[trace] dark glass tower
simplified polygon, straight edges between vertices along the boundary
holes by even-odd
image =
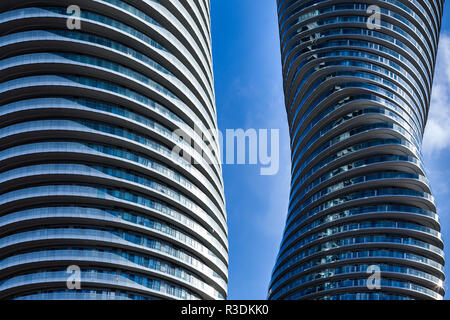
[[[135,0],[1,0],[0,9],[0,299],[224,299],[227,295],[228,257],[227,224],[219,152],[212,65],[209,1]],[[80,289],[76,288],[78,267],[81,273]],[[189,137],[191,141],[180,143],[180,136]],[[181,145],[182,152],[174,152],[175,145]]]
[[[444,294],[443,283],[443,245],[438,217],[421,156],[421,146],[428,113],[444,0],[377,0],[369,1],[321,0],[278,0],[278,6],[285,98],[291,138],[292,177],[289,209],[284,233],[269,289],[269,299],[323,299],[327,300],[366,299],[442,299]]]

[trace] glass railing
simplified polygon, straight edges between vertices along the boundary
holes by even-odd
[[[133,268],[143,271],[150,271],[157,275],[160,274],[175,278],[202,291],[212,297],[222,299],[224,298],[218,291],[184,269],[172,265],[162,260],[151,257],[139,255],[130,252],[100,251],[90,249],[86,250],[60,250],[40,251],[16,255],[3,259],[0,263],[0,270],[18,266],[24,264],[37,263],[41,263],[45,261],[54,261],[61,260],[75,262],[88,261],[94,263],[114,264],[116,266],[120,266],[129,268]]]
[[[362,215],[367,214],[367,215],[389,213],[404,214],[406,215],[411,214],[420,215],[431,218],[437,222],[439,222],[438,215],[430,210],[425,210],[421,208],[417,207],[413,207],[404,205],[381,204],[383,205],[372,205],[361,207],[353,207],[349,209],[337,212],[334,212],[330,214],[320,218],[316,221],[322,221],[326,223],[352,216]],[[296,219],[286,230],[283,239],[282,246],[284,246],[284,241],[289,238],[291,233],[296,230],[298,226],[303,224],[304,222],[317,214],[317,212],[311,212],[311,211]]]
[[[227,269],[225,264],[216,254],[201,243],[183,232],[178,230],[159,220],[134,213],[123,211],[104,209],[100,209],[81,207],[43,207],[15,212],[0,217],[0,226],[6,226],[11,223],[26,222],[26,220],[59,218],[86,219],[103,220],[107,222],[118,222],[126,226],[130,225],[139,226],[139,231],[144,233],[149,231],[176,241],[189,247],[195,252],[200,254],[213,263],[221,267],[222,271]],[[218,247],[217,250],[223,254],[223,250]],[[223,258],[226,262],[228,258]]]
[[[428,181],[425,176],[404,172],[390,172],[386,171],[384,172],[379,172],[366,175],[362,176],[357,176],[350,179],[342,180],[337,183],[324,188],[315,193],[310,197],[305,200],[302,200],[304,195],[308,193],[314,186],[310,185],[304,188],[295,198],[291,200],[289,207],[289,212],[293,211],[296,207],[299,202],[303,201],[308,204],[317,201],[321,198],[331,193],[339,191],[346,188],[374,181],[397,180],[404,180],[419,181],[428,186]],[[319,185],[325,181],[321,181],[315,185]]]
[[[34,293],[22,295],[18,295],[12,296],[12,300],[160,300],[161,298],[154,297],[150,295],[141,295],[135,294],[128,292],[119,290],[109,291],[102,289],[92,289],[68,290],[70,289],[62,290],[48,290],[43,291],[39,291]]]
[[[114,41],[98,36],[91,34],[86,34],[78,32],[62,30],[35,30],[33,31],[29,31],[11,34],[1,37],[1,41],[4,46],[18,42],[33,41],[40,40],[38,41],[53,40],[86,43],[98,46],[107,47],[109,51],[114,50],[129,58],[133,58],[147,65],[152,64],[153,60],[142,54],[134,50]],[[177,104],[177,107],[188,115],[190,119],[192,119],[197,127],[201,130],[207,140],[214,144],[218,148],[217,137],[211,137],[210,133],[203,123],[193,111],[182,104]],[[184,84],[172,75],[170,81],[180,87],[184,92],[186,94],[195,100],[192,95]],[[203,92],[202,88],[197,91]],[[187,70],[184,74],[189,74]],[[142,98],[145,100],[150,100],[147,98]],[[189,81],[194,82],[193,78]],[[180,128],[184,128],[181,124]],[[152,100],[150,103],[154,103]]]
[[[318,17],[327,13],[343,11],[353,11],[361,15],[362,13],[367,14],[367,11],[369,4],[360,3],[356,4],[347,4],[337,4],[319,8],[300,15],[295,20],[291,20],[289,24],[285,25],[281,40],[282,41],[287,41],[284,39],[290,39],[292,37],[286,38],[286,35],[293,30],[293,26],[299,25],[305,21],[314,17]],[[428,28],[425,25],[421,17],[410,10],[408,11],[415,16],[414,21],[420,24],[425,32],[425,36],[414,24],[403,16],[394,11],[381,7],[380,8],[380,13],[386,16],[389,16],[407,25],[411,32],[420,38],[423,42],[432,39],[432,34]],[[433,50],[436,50],[435,41],[430,41]]]
[[[17,132],[23,133],[27,131],[44,130],[62,130],[87,131],[100,132],[124,138],[143,145],[152,147],[152,149],[156,149],[165,155],[171,158],[177,158],[172,151],[152,140],[135,132],[122,128],[99,122],[82,120],[75,121],[69,120],[40,120],[38,121],[25,122],[0,129],[0,137],[4,136],[13,135]],[[199,216],[203,216],[207,215],[214,219],[220,221],[222,229],[226,231],[226,222],[224,219],[224,214],[218,211],[212,212],[206,212],[200,207],[191,205],[190,210]],[[178,156],[178,160],[183,159]]]
[[[311,141],[316,141],[328,132],[348,121],[358,118],[362,118],[371,115],[383,115],[392,119],[402,125],[402,129],[408,131],[410,135],[414,138],[415,145],[420,151],[422,139],[415,130],[412,129],[409,124],[394,113],[385,109],[377,108],[366,108],[353,111],[335,120],[324,127],[312,137],[309,139],[309,143],[301,149],[304,149],[311,145]],[[296,159],[297,155],[296,154],[300,147],[303,146],[302,142],[304,138],[321,119],[327,115],[332,111],[327,109],[326,114],[322,113],[320,116],[315,118],[308,127],[304,129],[302,134],[297,140],[297,136],[294,136],[291,144],[292,148],[292,159]],[[334,112],[334,108],[331,108]]]
[[[413,87],[395,73],[387,69],[379,67],[376,64],[364,62],[357,60],[352,60],[351,57],[345,57],[345,61],[342,57],[338,60],[333,60],[321,61],[319,65],[319,70],[324,73],[328,67],[329,70],[338,68],[339,66],[341,70],[347,70],[351,68],[365,69],[371,72],[375,72],[381,76],[370,76],[367,74],[354,71],[328,72],[326,77],[321,79],[322,82],[340,76],[344,77],[346,76],[357,77],[378,82],[380,85],[387,86],[398,93],[402,97],[406,99],[410,99],[409,96],[413,98],[416,106],[423,106],[427,103],[420,88]],[[301,81],[295,85],[297,88],[294,97],[291,101],[295,101],[301,90],[306,90],[304,84],[307,82],[311,82],[311,77],[317,73],[318,69],[317,65],[312,65],[308,72],[301,77]],[[296,78],[292,78],[291,85],[296,84]],[[385,80],[386,77],[391,79],[393,82]],[[310,95],[309,90],[304,94]],[[406,89],[404,91],[400,86]],[[299,72],[302,69],[298,69]]]
[[[304,96],[300,102],[296,106],[298,107],[290,106],[291,109],[295,110],[290,123],[290,127],[294,132],[294,137],[298,133],[296,132],[301,126],[307,117],[316,107],[322,103],[334,93],[344,90],[369,91],[376,95],[377,94],[384,98],[393,100],[405,110],[409,110],[410,106],[414,106],[415,111],[411,114],[414,118],[416,124],[420,129],[423,124],[423,110],[419,110],[416,104],[408,97],[404,99],[388,90],[382,88],[378,85],[373,84],[362,81],[356,82],[355,79],[358,79],[352,71],[345,75],[346,71],[340,71],[329,75],[313,85],[314,91],[319,86],[323,84],[323,82],[336,76],[339,74],[345,77],[343,79],[350,77],[356,78],[351,80],[342,81],[335,85],[330,89],[328,89],[318,97],[314,99],[312,103],[307,105],[308,109],[305,111],[303,107],[309,96]],[[353,100],[358,96],[350,98],[350,101],[346,101],[345,104]],[[296,118],[301,115],[303,116],[300,120]],[[356,95],[361,93],[351,93]],[[410,103],[405,103],[405,100]]]
[[[21,133],[28,131],[45,130],[66,130],[94,132],[98,132],[123,138],[144,146],[153,149],[178,163],[181,163],[185,167],[191,166],[185,159],[175,154],[169,149],[154,141],[140,134],[127,129],[110,125],[105,123],[83,120],[41,120],[37,121],[24,122],[0,129],[0,136],[4,136],[13,135],[20,132]],[[193,210],[200,215],[206,214],[221,223],[221,227],[226,233],[226,221],[222,212],[206,213],[200,208]]]
[[[206,214],[202,208],[181,193],[152,179],[147,178],[132,171],[127,171],[110,167],[95,165],[72,164],[68,163],[60,164],[54,163],[52,164],[44,164],[22,167],[0,173],[0,184],[7,181],[39,175],[72,175],[89,176],[107,179],[113,179],[124,180],[131,185],[134,185],[139,188],[144,187],[171,199],[187,209],[185,210],[197,213],[199,211],[203,211],[202,215]]]
[[[131,205],[135,207],[147,210],[151,210],[160,213],[167,214],[168,211],[171,215],[179,215],[178,211],[171,208],[163,203],[136,193],[130,192],[123,190],[100,187],[93,187],[81,185],[47,185],[45,186],[33,187],[25,188],[1,194],[0,197],[0,205],[10,202],[19,201],[24,199],[37,198],[52,196],[76,197],[78,198],[83,197],[87,198],[104,199],[112,202],[117,202],[121,204]],[[227,243],[226,239],[219,229],[215,229],[219,227],[213,225],[213,220],[203,220],[201,221],[209,222],[211,227],[215,231],[212,235],[216,235],[225,243]]]
[[[426,58],[431,62],[431,58],[433,55],[432,50],[428,43],[423,36],[418,30],[414,30],[414,34],[420,38],[423,43],[419,44],[410,34],[406,32],[402,29],[397,26],[386,21],[380,21],[380,26],[389,30],[392,32],[396,32],[408,40],[423,56],[426,54]],[[364,15],[361,15],[361,10],[358,10],[349,15],[341,15],[337,17],[326,18],[326,20],[320,18],[320,16],[314,21],[315,27],[320,27],[327,26],[334,27],[338,25],[342,26],[346,23],[353,24],[367,24],[367,14],[364,10]],[[294,37],[302,33],[304,30],[299,29],[293,32],[292,32],[286,37],[282,41],[286,46],[289,41]],[[382,14],[388,13],[388,10],[380,10]],[[426,53],[423,48],[424,46],[426,50]],[[395,38],[399,38],[397,34]]]
[[[350,27],[345,28],[338,25],[335,26],[329,26],[335,28],[329,28],[319,32],[314,33],[314,37],[316,42],[320,39],[325,39],[330,37],[343,36],[348,37],[352,35],[357,36],[365,37],[368,39],[374,39],[380,41],[385,41],[396,47],[403,49],[420,66],[421,70],[427,71],[425,75],[429,83],[432,69],[430,60],[423,56],[419,56],[407,45],[398,39],[384,33],[364,28]],[[285,59],[300,45],[306,42],[311,42],[310,36],[306,38],[298,40],[291,43],[287,42],[284,43],[282,53]],[[286,60],[284,60],[282,64],[286,65]],[[288,43],[290,47],[287,47]],[[426,67],[424,64],[425,61]]]
[[[414,72],[414,75],[419,75],[420,73],[417,67],[402,55],[398,52],[389,48],[374,42],[368,41],[369,39],[365,40],[351,39],[332,39],[321,43],[316,43],[312,46],[301,49],[297,49],[289,60],[289,65],[286,66],[287,60],[284,65],[286,75],[291,71],[291,69],[295,62],[301,62],[296,59],[306,53],[313,53],[311,56],[315,58],[314,54],[317,50],[322,50],[327,49],[331,52],[344,48],[348,50],[356,50],[361,51],[369,49],[371,50],[378,51],[383,54],[387,54],[390,58],[392,60],[398,59]],[[430,86],[430,80],[426,77],[417,77],[417,80],[420,81],[423,86],[423,90],[427,91]],[[308,59],[302,62],[307,62],[311,59]]]
[[[425,233],[429,236],[435,237],[440,240],[442,240],[440,233],[432,229],[420,226],[420,225],[412,223],[399,222],[383,220],[379,221],[374,220],[370,221],[358,222],[328,228],[307,236],[302,236],[306,232],[312,230],[318,226],[312,225],[307,225],[304,229],[306,230],[301,230],[293,234],[288,237],[284,237],[283,247],[280,250],[278,258],[281,261],[293,253],[307,245],[318,240],[327,238],[351,232],[352,231],[358,231],[359,234],[371,234],[378,229],[383,229],[384,232],[389,232],[395,233],[398,231],[406,231],[407,234],[414,235],[412,231]],[[434,249],[438,249],[440,248],[430,245]],[[385,229],[392,229],[388,231]],[[292,243],[296,243],[295,244],[291,246]]]
[[[315,300],[372,300],[370,301],[377,300],[415,300],[411,297],[407,296],[398,294],[394,294],[379,292],[354,292],[350,293],[342,293],[330,294],[321,296]]]
[[[425,199],[434,204],[434,198],[431,194],[414,190],[402,188],[390,187],[392,188],[372,188],[365,190],[351,193],[334,198],[327,201],[310,209],[309,212],[321,212],[348,202],[364,199],[373,198],[396,196],[400,199],[403,197],[413,197]],[[289,213],[286,226],[290,226],[291,222],[297,218],[301,213],[303,216],[302,210],[303,210],[315,202],[315,198],[311,198],[303,202],[295,210]]]
[[[98,154],[101,158],[105,156],[119,158],[123,161],[131,161],[148,170],[154,171],[167,177],[176,182],[194,194],[200,199],[211,205],[212,207],[217,206],[221,209],[221,212],[225,212],[223,200],[217,191],[205,177],[193,167],[186,167],[187,171],[191,173],[199,182],[202,186],[206,186],[208,191],[216,201],[213,205],[211,198],[208,196],[195,185],[182,175],[172,170],[163,164],[152,159],[130,151],[116,147],[91,143],[68,142],[43,142],[14,147],[0,151],[0,161],[13,157],[21,156],[25,154],[48,152],[73,152],[89,154]],[[58,108],[65,108],[82,109],[82,106],[65,99],[61,100],[55,99],[54,103],[51,102],[45,103],[39,99],[35,100],[22,100],[19,104],[25,108],[33,108],[58,106]],[[8,105],[4,105],[4,110],[12,111],[16,106]],[[37,102],[39,106],[35,105]]]
[[[334,153],[314,166],[307,172],[303,172],[305,165],[301,165],[300,168],[296,169],[295,173],[292,178],[292,185],[296,185],[296,181],[299,177],[308,176],[313,174],[322,168],[330,163],[356,152],[373,148],[374,149],[378,147],[389,146],[403,146],[407,148],[417,157],[417,159],[421,160],[421,155],[418,150],[413,150],[416,148],[411,144],[405,140],[397,139],[377,139],[353,145]]]
[[[391,229],[392,232],[400,230],[401,231],[416,231],[428,234],[428,236],[433,236],[442,241],[442,235],[436,230],[412,223],[399,222],[384,220],[373,220],[347,224],[331,227],[302,238],[303,234],[323,224],[321,221],[316,221],[306,226],[294,234],[284,237],[283,245],[280,251],[280,258],[282,258],[302,247],[317,240],[352,231],[360,231],[360,233],[368,234],[377,229]],[[291,247],[289,246],[295,242],[295,245]]]
[[[174,236],[174,229],[167,227],[162,230],[163,222],[154,223],[151,219],[144,215],[136,212],[92,208],[72,206],[63,207],[59,206],[57,207],[43,207],[13,212],[0,217],[0,226],[4,226],[15,223],[31,219],[47,219],[61,217],[73,217],[77,218],[81,217],[111,221],[117,221],[123,223],[131,223],[148,228],[152,227],[157,230],[163,231]],[[203,227],[188,217],[173,210],[160,210],[156,213],[175,223],[181,224],[188,228],[192,232],[196,233],[198,237],[203,238],[211,246],[212,250],[217,250],[219,254],[223,257],[224,261],[228,263],[228,253],[221,243],[215,238]],[[179,240],[190,246],[197,248],[196,241],[189,237],[185,237],[180,233]],[[209,248],[205,253],[211,255]],[[197,252],[203,252],[200,248]]]
[[[121,230],[113,231],[105,231],[90,229],[78,229],[74,228],[68,229],[61,228],[57,229],[43,229],[32,231],[28,231],[7,236],[0,239],[0,247],[3,248],[26,242],[41,240],[70,239],[96,241],[113,245],[125,245],[132,249],[143,249],[147,252],[161,255],[197,270],[219,284],[222,288],[226,288],[226,281],[213,270],[202,262],[185,251],[177,248],[166,242],[127,232]]]
[[[172,296],[177,299],[190,300],[201,300],[199,296],[190,292],[185,289],[163,280],[150,278],[145,276],[140,276],[132,274],[113,272],[100,271],[93,269],[81,271],[81,282],[95,283],[101,285],[109,285],[125,287],[146,292],[149,294],[161,294],[168,297]],[[68,278],[66,271],[55,271],[53,272],[42,272],[16,276],[0,282],[0,291],[5,291],[16,287],[25,286],[32,284],[44,284],[66,282]]]
[[[317,286],[313,286],[295,293],[286,297],[286,300],[296,300],[305,296],[339,289],[360,288],[367,289],[367,279],[347,279],[339,281],[331,282],[326,282]],[[385,289],[385,290],[389,288],[402,289],[416,292],[422,294],[426,295],[435,299],[443,300],[443,296],[430,289],[412,283],[395,280],[380,279],[381,287]]]
[[[380,55],[358,50],[352,48],[347,50],[343,49],[321,52],[313,52],[308,56],[303,58],[301,62],[296,63],[296,69],[289,87],[290,91],[296,82],[297,76],[307,65],[313,67],[309,72],[302,76],[302,79],[307,77],[317,71],[324,68],[324,63],[332,58],[336,61],[360,61],[361,59],[370,60],[372,65],[377,65],[381,64],[394,69],[398,72],[396,75],[398,80],[404,82],[398,75],[401,75],[407,79],[422,99],[424,101],[428,101],[429,97],[429,93],[426,89],[426,85],[421,77],[414,76],[404,68],[392,60]],[[309,63],[315,60],[320,61],[319,65]],[[293,64],[298,55],[295,55],[295,59],[291,61]]]
[[[379,164],[385,164],[389,167],[397,164],[408,163],[412,165],[418,165],[417,159],[409,156],[395,155],[384,155],[367,158],[344,165],[327,172],[305,186],[303,184],[311,175],[305,175],[300,181],[296,182],[295,187],[292,188],[290,198],[290,202],[292,202],[294,198],[300,197],[308,192],[315,187],[335,177],[359,168]],[[428,179],[424,176],[420,175],[416,175],[414,179],[418,179],[427,185],[429,185]],[[297,193],[300,188],[302,188],[302,192]]]
[[[286,253],[277,260],[274,270],[273,278],[275,278],[286,269],[311,256],[319,253],[338,248],[343,251],[348,250],[347,246],[352,246],[366,244],[377,244],[388,245],[397,244],[407,246],[411,246],[429,251],[436,254],[441,257],[443,256],[443,251],[436,247],[427,243],[412,238],[387,235],[368,235],[364,236],[359,236],[343,238],[320,243],[311,247],[307,248],[292,256],[287,260],[283,258],[288,256]]]
[[[310,140],[306,146],[302,148],[299,154],[294,155],[293,167],[296,168],[299,163],[302,163],[302,167],[306,166],[314,160],[320,154],[340,143],[350,139],[355,136],[370,132],[374,132],[377,130],[389,130],[401,133],[403,138],[418,152],[421,148],[421,145],[417,143],[411,135],[405,131],[402,127],[392,123],[386,122],[379,122],[359,126],[351,129],[336,136],[335,136],[321,144],[315,144],[315,141],[320,138]],[[309,147],[314,150],[311,151],[306,159],[302,158],[305,153],[309,151]],[[409,142],[413,140],[413,143]]]
[[[321,269],[321,270],[314,272],[290,282],[276,291],[272,288],[273,295],[270,297],[275,300],[280,299],[280,297],[288,292],[309,282],[332,277],[346,275],[351,276],[356,273],[365,274],[370,270],[370,264],[356,264],[354,265],[347,265],[334,268]],[[417,270],[413,268],[396,265],[378,264],[377,266],[382,273],[389,273],[389,277],[395,277],[395,273],[399,276],[407,275],[421,279],[425,279],[433,282],[435,286],[442,288],[444,282],[440,279],[427,273]]]
[[[318,257],[305,262],[297,266],[293,269],[285,273],[280,277],[272,279],[270,286],[272,292],[275,292],[280,285],[296,276],[297,275],[317,266],[325,266],[331,263],[340,262],[344,262],[351,263],[351,260],[360,260],[373,261],[374,258],[383,258],[392,261],[392,263],[403,264],[407,263],[408,261],[421,264],[436,269],[436,273],[440,273],[443,275],[444,266],[435,261],[419,255],[392,249],[386,250],[388,249],[371,249],[369,250],[363,250],[347,251]]]

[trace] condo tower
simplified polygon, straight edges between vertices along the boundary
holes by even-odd
[[[269,288],[269,299],[372,300],[443,299],[443,247],[438,216],[421,154],[423,136],[428,114],[444,1],[438,0],[374,0],[370,1],[304,0],[278,0],[278,10],[285,99],[291,142],[292,174],[290,200],[285,229]]]
[[[213,78],[209,0],[2,0],[0,4],[0,299],[223,299],[227,298],[228,260],[227,226],[217,127]]]

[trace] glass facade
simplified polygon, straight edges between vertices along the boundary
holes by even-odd
[[[285,229],[269,288],[268,299],[378,300],[444,299],[443,244],[436,208],[422,160],[421,148],[429,107],[444,1],[419,0],[407,1],[388,0],[362,1],[310,0],[278,0],[278,10],[285,96],[291,141],[292,175],[290,201]],[[380,272],[377,281],[371,282],[374,268]]]
[[[213,82],[209,0],[192,1],[116,0],[45,1],[45,5],[18,0],[0,3],[0,47],[3,53],[0,64],[0,299],[136,299],[140,300],[169,299],[195,300],[206,299],[227,299],[228,251],[227,226]],[[73,289],[67,284],[73,274],[67,271],[69,266],[79,266],[80,288]]]

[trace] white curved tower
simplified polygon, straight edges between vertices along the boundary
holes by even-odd
[[[225,299],[227,295],[228,265],[227,227],[214,95],[209,6],[209,0],[69,0],[32,1],[26,0],[1,1],[0,8],[0,299]],[[81,289],[69,289],[67,267],[77,265],[81,272]],[[180,142],[175,131],[191,138],[191,144],[182,144],[182,153],[175,153],[172,148]],[[195,165],[185,161],[186,155],[195,160]]]
[[[379,0],[367,1],[315,0],[278,0],[278,9],[286,107],[291,135],[292,178],[289,210],[284,234],[269,290],[269,299],[379,300],[384,299],[442,299],[444,295],[443,244],[436,207],[422,161],[421,148],[429,107],[444,1],[438,0]],[[367,285],[372,272],[381,272],[378,284]]]

